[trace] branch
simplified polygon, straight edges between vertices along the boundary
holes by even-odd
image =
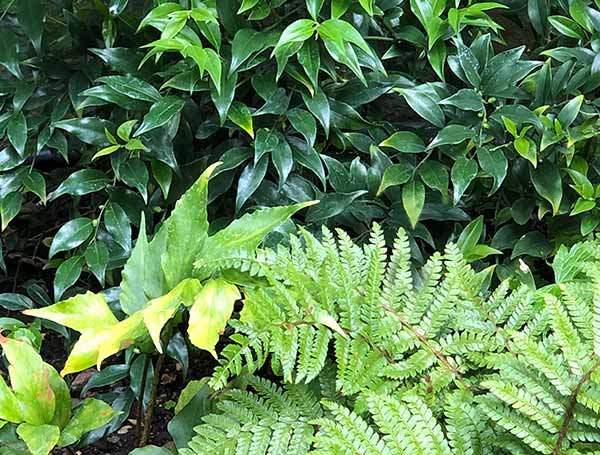
[[[600,365],[600,361],[599,361],[585,374],[584,374],[571,394],[568,406],[567,406],[556,444],[552,452],[552,455],[560,455],[563,442],[567,435],[569,425],[574,415],[574,410],[577,403],[577,397],[582,387],[590,378],[592,374]]]
[[[162,368],[165,360],[166,354],[162,353],[158,359],[154,374],[152,385],[152,394],[145,414],[142,432],[139,447],[143,447],[148,444],[154,411],[157,399],[158,391],[158,385],[160,378]]]

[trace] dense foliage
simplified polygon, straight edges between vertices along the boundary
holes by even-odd
[[[136,446],[150,443],[161,375],[171,361],[184,384],[173,397],[169,435],[182,454],[217,453],[589,453],[600,450],[598,377],[599,249],[594,237],[600,226],[600,162],[598,158],[600,63],[600,1],[592,0],[121,0],[0,0],[0,308],[0,342],[8,374],[0,373],[0,453],[46,455],[56,446],[82,449],[136,421]],[[148,446],[137,455],[171,453],[171,449]]]

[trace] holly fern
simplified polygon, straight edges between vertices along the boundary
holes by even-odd
[[[25,311],[28,315],[48,319],[80,332],[81,336],[73,348],[61,374],[75,373],[96,365],[99,369],[105,359],[123,349],[133,346],[145,352],[152,352],[152,345],[161,353],[168,342],[171,332],[181,321],[184,310],[189,312],[188,335],[193,344],[216,355],[215,346],[233,310],[234,302],[242,297],[235,281],[240,279],[239,275],[231,275],[223,264],[232,264],[249,256],[258,246],[266,235],[296,212],[314,202],[258,210],[235,221],[226,228],[210,236],[207,215],[208,182],[218,162],[205,171],[191,188],[182,196],[168,219],[164,221],[151,242],[147,241],[143,215],[138,240],[124,269],[119,300],[120,306],[127,317],[119,322],[109,307],[103,294],[88,292],[44,308]]]

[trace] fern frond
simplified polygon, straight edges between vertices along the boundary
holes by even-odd
[[[359,416],[350,411],[346,408],[335,403],[329,402],[324,403],[333,417],[326,419],[319,419],[314,422],[320,427],[315,442],[317,454],[339,453],[348,454],[375,455],[394,455],[387,445],[369,425]]]

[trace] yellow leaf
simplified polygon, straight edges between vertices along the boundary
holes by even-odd
[[[215,279],[207,282],[200,292],[196,297],[195,301],[190,311],[190,317],[188,331],[191,342],[198,347],[208,351],[216,358],[215,346],[227,323],[232,313],[235,301],[241,298],[238,288],[222,279]]]
[[[98,329],[115,325],[118,321],[110,309],[103,295],[93,293],[89,291],[87,293],[78,295],[50,306],[38,309],[26,310],[24,314],[35,317],[47,319],[80,332],[82,332],[92,329]]]
[[[167,294],[158,298],[151,300],[143,311],[144,322],[157,349],[161,353],[163,352],[160,338],[163,327],[174,315],[182,303],[189,307],[193,302],[195,297],[200,291],[202,287],[199,281],[195,279],[186,279]]]
[[[147,336],[147,331],[143,322],[143,316],[141,310],[126,319],[112,326],[99,329],[93,329],[83,332],[77,343],[75,345],[61,373],[62,376],[72,373],[82,371],[95,365],[99,370],[103,361],[107,358],[132,344],[137,340]]]

